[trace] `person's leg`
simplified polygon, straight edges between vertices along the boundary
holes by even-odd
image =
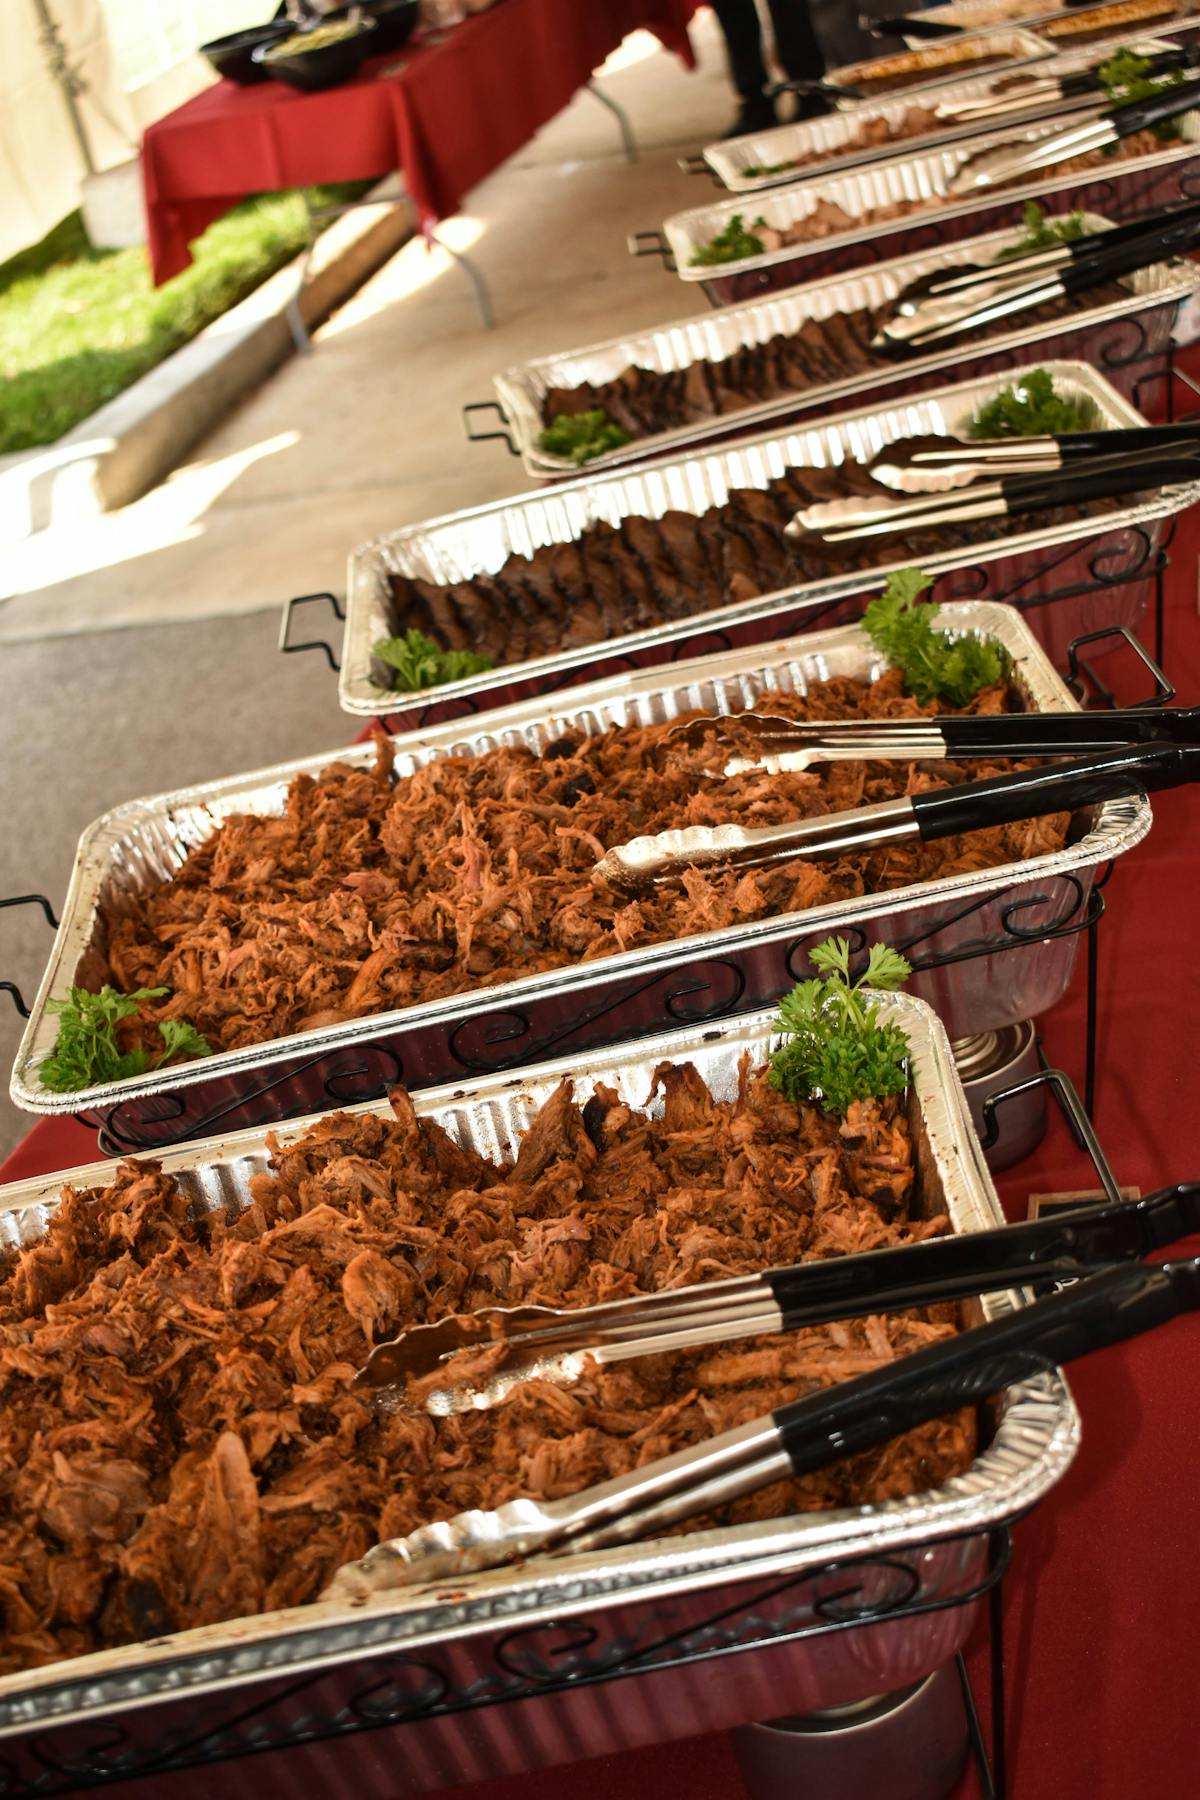
[[[725,37],[731,78],[740,102],[739,114],[729,135],[768,128],[776,122],[774,103],[765,96],[767,73],[763,57],[761,26],[754,0],[710,0]]]
[[[768,0],[778,60],[787,79],[818,79],[823,75],[825,65],[823,52],[813,27],[808,0]]]

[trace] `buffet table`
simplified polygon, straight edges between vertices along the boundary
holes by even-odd
[[[1170,1647],[1190,1643],[1198,1593],[1191,1550],[1194,1445],[1200,1432],[1200,1380],[1194,1355],[1198,1327],[1184,1321],[1073,1366],[1069,1377],[1083,1417],[1083,1448],[1066,1478],[1016,1531],[1015,1560],[1005,1586],[1011,1792],[1027,1800],[1126,1800],[1133,1795],[1183,1796],[1193,1788],[1193,1664]],[[1195,914],[1192,846],[1200,833],[1200,792],[1188,789],[1155,797],[1156,830],[1110,885],[1100,938],[1098,1129],[1120,1182],[1150,1189],[1195,1175],[1191,1042],[1147,997],[1147,971],[1174,971],[1172,1017],[1187,1018],[1200,1003],[1200,982],[1185,951]],[[729,1738],[721,1734],[458,1790],[473,1800],[558,1800],[566,1783],[573,1800],[606,1800],[613,1790],[687,1792],[697,1800],[744,1800]],[[403,1730],[383,1728],[350,1740],[275,1750],[221,1766],[219,1781],[227,1794],[342,1790],[349,1781],[363,1800],[385,1800],[404,1744]],[[1200,524],[1193,514],[1182,525],[1173,549],[1169,631],[1172,675],[1185,701],[1200,691],[1200,627],[1193,602]],[[1010,1217],[1024,1217],[1027,1193],[1093,1186],[1085,1161],[1057,1120],[1039,1151],[999,1181]],[[0,1171],[4,1180],[95,1158],[95,1136],[70,1120],[40,1123]],[[1081,967],[1069,998],[1042,1022],[1048,1057],[1081,1081],[1085,989]],[[198,1800],[212,1788],[212,1767],[170,1775],[160,1790],[174,1800]],[[969,1662],[986,1721],[988,1653],[982,1622]],[[145,1782],[105,1787],[114,1800],[140,1800]],[[980,1791],[972,1774],[960,1785],[956,1800],[974,1800]],[[620,1705],[620,1685],[600,1690]],[[726,1664],[708,1664],[719,1682]]]
[[[466,193],[521,147],[572,98],[629,32],[646,27],[691,67],[687,25],[696,0],[503,0],[502,4],[463,22],[442,39],[372,59],[354,82],[309,95],[272,81],[246,88],[222,80],[151,126],[144,137],[142,168],[151,264],[156,286],[189,266],[191,242],[241,199],[268,190],[380,177],[401,168],[422,228],[458,211]]]

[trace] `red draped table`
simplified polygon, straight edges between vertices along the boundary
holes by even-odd
[[[500,0],[500,4],[465,21],[439,40],[374,58],[354,81],[321,93],[305,94],[272,81],[245,89],[223,80],[151,126],[145,134],[142,163],[150,256],[156,285],[188,266],[191,242],[242,198],[268,190],[376,178],[400,169],[423,229],[458,210],[466,193],[520,148],[566,105],[628,33],[646,27],[690,66],[694,65],[686,27],[698,0]]]

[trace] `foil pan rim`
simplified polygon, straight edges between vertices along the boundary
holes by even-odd
[[[174,1635],[153,1645],[131,1645],[0,1678],[0,1737],[67,1713],[202,1690],[284,1667],[292,1672],[388,1647],[414,1648],[451,1632],[479,1631],[553,1607],[557,1617],[617,1598],[652,1600],[724,1581],[758,1580],[779,1564],[908,1548],[982,1530],[1027,1509],[1061,1477],[1078,1447],[1079,1420],[1065,1380],[1057,1371],[1008,1389],[995,1435],[967,1470],[937,1490],[895,1501],[658,1539],[590,1554],[537,1559],[521,1566],[379,1596],[359,1610],[322,1602]],[[910,995],[881,995],[883,1014],[901,1024],[912,1042],[913,1089],[950,1216],[958,1229],[981,1229],[1004,1221],[967,1109],[946,1031],[930,1006]],[[519,1100],[571,1073],[586,1081],[621,1068],[645,1072],[665,1056],[711,1056],[743,1048],[764,1052],[772,1037],[773,1008],[712,1025],[682,1027],[598,1051],[583,1078],[572,1056],[532,1066],[516,1075],[495,1074],[414,1094],[415,1108],[447,1125],[506,1097],[515,1116]],[[269,1128],[261,1127],[200,1141],[154,1160],[166,1168],[214,1171],[264,1149]],[[117,1164],[108,1162],[0,1187],[0,1216],[47,1206],[66,1180],[98,1186]],[[982,1297],[983,1312],[993,1317],[1023,1303],[1022,1293]],[[315,1114],[274,1129],[286,1143],[326,1115]],[[343,1109],[354,1115],[387,1112],[386,1100]],[[223,1654],[235,1665],[223,1675],[199,1661]],[[319,1641],[289,1657],[293,1641],[329,1639],[323,1655]],[[127,1690],[139,1671],[151,1681],[144,1694]]]
[[[334,762],[366,767],[375,753],[366,743],[123,804],[96,819],[82,834],[60,924],[15,1060],[9,1094],[18,1108],[40,1114],[61,1114],[190,1087],[215,1077],[324,1054],[392,1031],[452,1019],[469,1004],[518,1005],[578,985],[578,966],[569,964],[526,977],[235,1049],[168,1069],[68,1093],[53,1093],[37,1084],[38,1038],[48,1036],[47,1001],[60,981],[70,982],[95,925],[102,869],[125,835],[145,821],[286,782],[296,773],[314,773]],[[1094,865],[1133,847],[1150,830],[1151,808],[1146,798],[1105,801],[1090,829],[1075,843],[1043,856],[861,897],[752,922],[735,930],[701,932],[597,959],[589,971],[589,986],[615,983],[637,972],[672,966],[682,960],[832,927],[847,918],[874,919],[902,906],[916,910],[1023,881],[1033,882]],[[531,726],[575,720],[606,699],[626,717],[639,698],[677,694],[708,674],[726,681],[769,673],[808,659],[811,680],[817,661],[842,649],[861,651],[869,668],[876,658],[859,626],[848,625],[786,641],[647,670],[639,676],[568,691],[569,705],[547,707],[543,695],[482,717],[483,733],[464,734],[462,721],[393,737],[397,757],[414,757],[414,767],[469,743],[498,742]],[[1009,649],[1019,680],[1039,710],[1079,706],[1015,610],[986,600],[944,606],[943,621],[996,636]]]

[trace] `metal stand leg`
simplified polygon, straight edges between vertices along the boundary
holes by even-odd
[[[311,206],[308,194],[304,192],[303,197],[307,227],[308,239],[303,262],[296,288],[286,304],[285,312],[296,352],[302,354],[311,354],[313,346],[300,309],[300,297],[307,283],[316,246],[316,216]]]
[[[616,117],[622,138],[625,159],[632,164],[638,161],[638,150],[628,115],[624,109],[592,79],[586,85],[589,92]]]
[[[472,284],[482,324],[486,330],[494,329],[495,322],[490,299],[490,293],[485,278],[475,262],[465,253],[456,250],[439,236],[434,228],[428,227],[425,233],[427,240],[437,245],[448,254],[464,269]]]

